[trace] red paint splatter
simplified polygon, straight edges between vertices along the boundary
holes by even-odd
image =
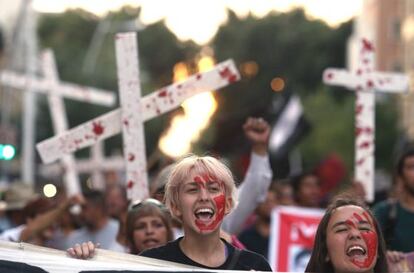
[[[355,260],[351,260],[355,265],[361,268],[367,268],[371,266],[375,259],[377,255],[378,243],[377,233],[375,231],[369,230],[371,231],[362,232],[361,235],[367,247],[367,256],[363,261]]]
[[[201,74],[196,74],[196,79],[199,80],[203,77],[202,76]]]
[[[369,88],[373,88],[374,86],[374,82],[372,80],[368,80],[367,83],[367,87]]]
[[[362,40],[362,49],[363,53],[365,51],[371,52],[374,51],[374,48],[372,43],[368,40],[364,38]]]
[[[130,189],[134,186],[134,182],[131,180],[129,180],[127,184],[127,188]]]
[[[326,74],[326,78],[327,80],[331,80],[334,76],[335,75],[331,72],[330,72]]]
[[[378,237],[376,231],[370,230],[368,231],[361,231],[361,235],[366,245],[367,249],[367,257],[362,261],[361,261],[354,259],[350,261],[360,268],[366,268],[371,266],[374,260],[377,255],[378,243]],[[357,220],[358,223],[362,221],[364,217],[365,218],[371,226],[373,228],[372,222],[371,219],[365,211],[362,213],[363,217],[357,213],[353,213],[353,218]],[[354,223],[350,220],[345,221],[348,222],[352,222],[353,225]]]
[[[357,115],[361,114],[361,113],[363,110],[363,105],[362,104],[358,104],[357,106],[356,104],[355,112]]]
[[[369,141],[364,141],[366,142],[362,142],[358,147],[358,148],[363,149],[367,149],[371,146],[371,142]]]
[[[362,75],[362,70],[360,69],[358,69],[356,73],[358,76]]]
[[[356,228],[356,227],[355,223],[351,220],[348,219],[345,221],[347,225],[352,227],[355,228]]]
[[[170,104],[174,104],[174,101],[172,92],[171,91],[168,95]]]
[[[93,129],[92,130],[95,135],[98,136],[104,133],[104,128],[101,124],[101,122],[93,122],[92,125],[93,125]]]
[[[167,90],[165,89],[162,90],[158,92],[158,97],[166,97],[167,95]]]
[[[356,91],[358,92],[363,90],[362,86],[361,85],[357,85],[359,86],[356,86]]]
[[[79,145],[84,141],[81,139],[75,139],[74,142],[75,145]]]
[[[365,211],[362,213],[366,221],[367,220],[371,226],[374,226],[371,220],[371,218],[367,212]]]
[[[366,159],[362,158],[360,159],[355,163],[359,166],[361,165],[366,161],[364,160]]]
[[[358,136],[362,134],[372,135],[371,134],[373,133],[373,129],[369,127],[364,128],[358,127],[356,127],[355,135]]]
[[[365,133],[368,134],[372,134],[373,133],[373,129],[369,127],[365,128]]]
[[[363,132],[363,129],[359,127],[356,127],[355,130],[355,135],[358,136]]]
[[[227,79],[229,83],[233,83],[233,82],[237,81],[237,75],[233,74],[229,68],[227,67],[223,69],[224,70],[219,71],[220,76],[223,78]]]
[[[129,153],[128,157],[128,161],[131,162],[135,160],[135,155],[131,153]]]
[[[129,127],[129,123],[128,119],[124,119],[123,122],[123,124],[127,127]]]
[[[361,222],[363,219],[359,214],[355,213],[353,213],[353,215],[357,220],[357,222]]]
[[[217,179],[213,176],[207,173],[202,174],[198,175],[193,178],[194,182],[196,182],[201,188],[205,189],[206,187],[207,182],[217,181],[215,180]]]
[[[183,88],[182,87],[182,84],[178,84],[177,87],[179,89]]]
[[[197,219],[196,219],[195,223],[200,230],[200,231],[204,231],[215,230],[217,227],[221,222],[224,217],[225,211],[225,195],[223,194],[213,198],[213,199],[216,205],[216,209],[217,211],[215,217],[215,219],[209,224],[208,225]]]
[[[148,104],[146,104],[146,108],[150,108],[150,105]]]

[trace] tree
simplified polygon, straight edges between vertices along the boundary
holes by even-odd
[[[269,114],[272,102],[283,93],[276,93],[271,90],[270,83],[274,77],[282,77],[285,82],[285,90],[300,95],[304,101],[313,97],[321,87],[322,71],[329,66],[345,66],[345,42],[351,32],[351,22],[346,23],[337,28],[331,28],[322,21],[308,19],[301,8],[287,13],[278,13],[274,12],[263,18],[259,19],[249,16],[245,19],[240,19],[234,13],[229,12],[229,19],[226,25],[222,26],[212,42],[218,60],[233,57],[239,65],[251,61],[257,64],[258,72],[254,77],[246,78],[239,83],[228,88],[232,92],[221,92],[218,96],[221,105],[215,117],[215,123],[217,132],[215,141],[211,148],[215,149],[220,153],[240,153],[240,147],[244,145],[241,128],[243,120],[250,115],[266,117],[272,123],[277,117]],[[335,94],[335,98],[339,100],[344,96]]]

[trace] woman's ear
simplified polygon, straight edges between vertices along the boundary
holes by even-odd
[[[231,196],[227,196],[225,200],[226,200],[225,205],[225,215],[229,214],[231,211],[233,207],[233,198]]]
[[[182,213],[180,208],[179,208],[177,204],[174,203],[170,205],[172,206],[170,207],[172,215],[173,216],[181,220]]]

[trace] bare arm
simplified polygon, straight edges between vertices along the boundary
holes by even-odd
[[[25,228],[22,231],[20,235],[20,241],[28,241],[42,231],[50,226],[57,221],[62,214],[67,209],[72,205],[82,203],[82,197],[77,195],[67,199],[61,203],[55,208],[44,213],[36,216],[35,218],[28,221]]]
[[[239,200],[241,200],[236,208],[228,215],[224,219],[222,227],[226,232],[233,234],[237,234],[240,230],[247,217],[253,212],[259,203],[263,202],[266,197],[267,191],[271,182],[272,176],[272,172],[268,156],[268,143],[270,132],[270,127],[267,122],[260,118],[248,118],[243,126],[244,131],[246,136],[252,144],[252,149],[251,160],[245,177],[239,189]]]

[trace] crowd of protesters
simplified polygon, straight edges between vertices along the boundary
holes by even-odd
[[[162,169],[150,184],[151,198],[144,200],[128,200],[123,182],[106,187],[105,192],[90,190],[79,196],[65,197],[64,193],[52,199],[36,195],[28,185],[13,182],[2,196],[0,226],[0,239],[17,242],[21,241],[64,250],[71,256],[85,259],[93,256],[97,247],[110,250],[180,263],[208,269],[221,269],[271,271],[268,259],[271,213],[276,206],[289,206],[326,209],[316,233],[314,246],[309,252],[305,272],[403,272],[398,263],[409,253],[414,251],[414,233],[409,232],[414,228],[414,150],[407,149],[400,157],[396,165],[393,195],[388,199],[377,203],[371,208],[363,202],[363,194],[357,181],[353,183],[347,193],[321,197],[321,183],[316,172],[304,172],[283,180],[272,180],[272,172],[267,151],[270,131],[270,125],[262,118],[248,118],[243,126],[244,132],[252,147],[250,162],[244,178],[238,187],[229,168],[221,161],[213,157],[189,155]],[[80,215],[70,214],[69,208],[76,203],[82,207]]]

